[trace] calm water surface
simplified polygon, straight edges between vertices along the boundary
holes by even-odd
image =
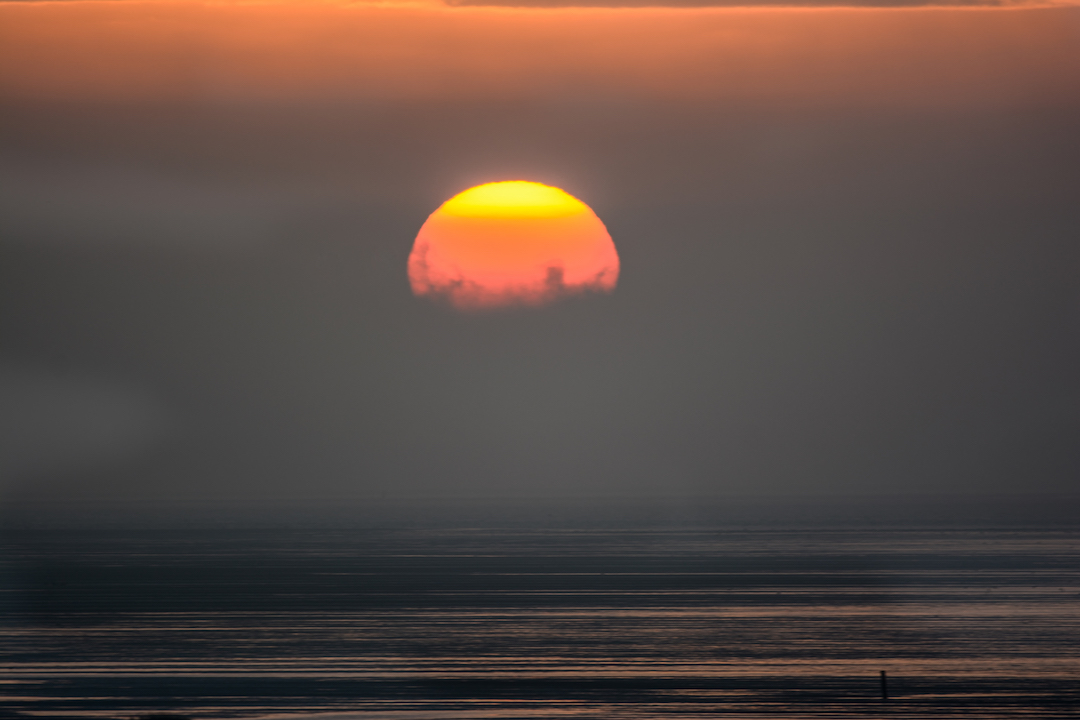
[[[1074,530],[817,530],[494,531],[488,530],[23,533],[6,537],[2,583],[0,715],[127,718],[161,711],[207,718],[333,714],[344,720],[448,718],[903,717],[1075,717],[1080,711],[1080,532]],[[888,671],[890,700],[880,699],[880,670]]]

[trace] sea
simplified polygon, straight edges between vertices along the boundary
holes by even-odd
[[[0,587],[0,716],[8,718],[253,718],[341,720],[767,718],[1051,718],[1080,716],[1080,529],[1072,528],[842,527],[479,528],[475,527],[24,530],[5,534]]]

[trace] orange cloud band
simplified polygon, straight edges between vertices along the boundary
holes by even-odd
[[[0,3],[0,96],[8,98],[119,100],[148,99],[203,101],[257,99],[300,101],[315,99],[452,99],[608,93],[666,97],[955,105],[970,103],[1074,102],[1080,95],[1080,9],[938,8],[895,9],[598,8],[580,9],[450,8],[442,5],[298,4],[243,5],[87,0],[80,2]]]

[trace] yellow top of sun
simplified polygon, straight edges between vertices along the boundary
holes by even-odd
[[[506,181],[489,183],[474,187],[457,194],[441,206],[440,211],[451,215],[463,217],[520,218],[562,217],[590,211],[588,206],[559,188],[528,181]]]

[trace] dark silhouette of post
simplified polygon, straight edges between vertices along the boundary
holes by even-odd
[[[887,676],[886,671],[882,670],[880,673],[880,681],[881,697],[882,701],[888,701],[888,689]]]

